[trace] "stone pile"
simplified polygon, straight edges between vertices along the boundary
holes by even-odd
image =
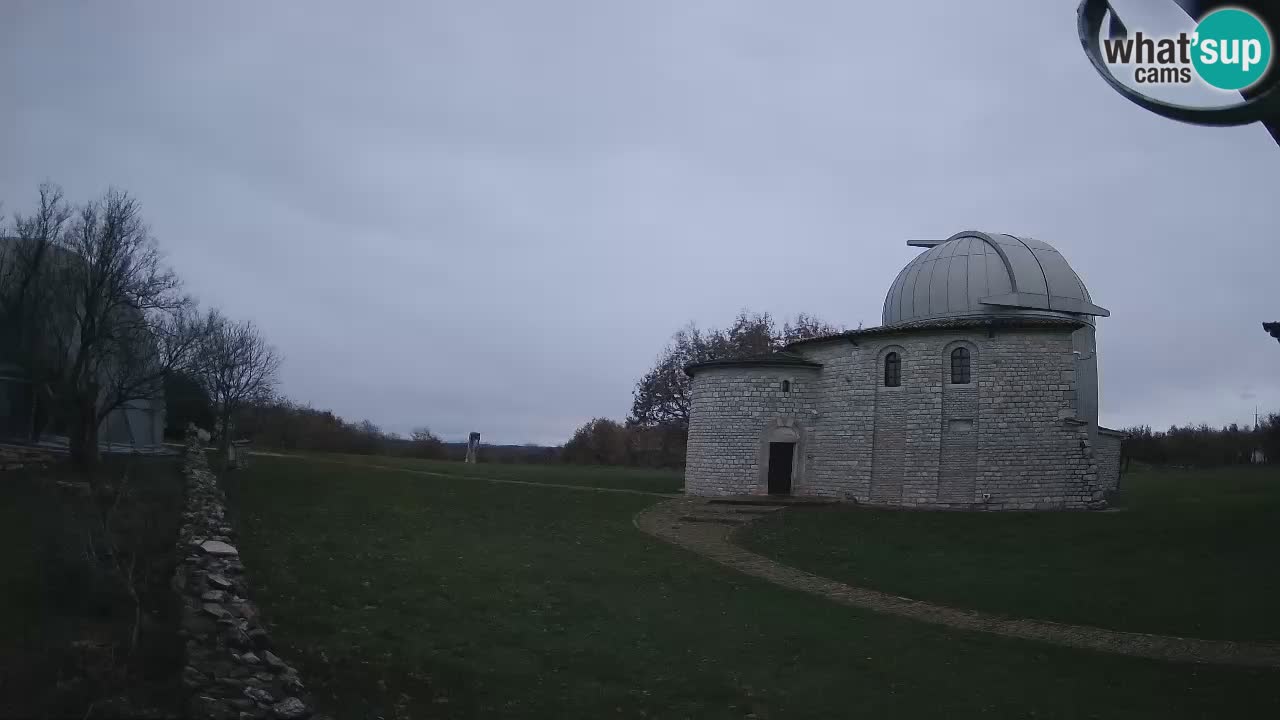
[[[44,470],[53,462],[53,455],[45,451],[30,448],[15,446],[0,446],[0,471],[20,470],[25,468]]]
[[[297,671],[272,651],[272,643],[254,604],[249,600],[243,566],[234,543],[234,532],[226,518],[225,499],[207,462],[199,432],[189,429],[183,463],[187,494],[185,511],[177,548],[180,559],[172,582],[182,602],[181,634],[186,645],[186,665],[182,673],[182,684],[191,692],[186,716],[214,720],[244,720],[266,718],[297,720],[313,716]]]

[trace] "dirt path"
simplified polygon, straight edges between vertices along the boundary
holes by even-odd
[[[782,505],[761,504],[759,499],[748,505],[700,498],[679,498],[659,503],[635,515],[635,524],[640,530],[714,560],[737,571],[786,587],[818,595],[839,603],[944,626],[1085,649],[1168,661],[1280,668],[1280,645],[1199,639],[1126,632],[1036,620],[1012,618],[938,605],[849,585],[793,568],[739,547],[731,542],[732,531],[763,515],[784,509]]]

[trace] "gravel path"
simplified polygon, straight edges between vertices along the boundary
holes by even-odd
[[[735,545],[731,540],[733,531],[766,514],[782,510],[786,505],[761,504],[761,498],[754,498],[749,504],[684,497],[659,503],[637,514],[633,522],[640,530],[714,560],[738,571],[785,587],[818,595],[839,603],[945,626],[1098,651],[1169,661],[1280,668],[1280,645],[1187,638],[1137,633],[1027,619],[1011,618],[934,604],[849,585],[784,565]]]

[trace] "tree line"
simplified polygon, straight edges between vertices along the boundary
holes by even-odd
[[[281,394],[241,406],[230,423],[236,437],[251,440],[255,447],[288,452],[326,452],[359,455],[375,455],[461,461],[465,456],[467,443],[443,441],[426,426],[415,427],[406,435],[386,430],[369,420],[349,421],[331,411],[292,401]],[[166,396],[168,403],[168,434],[177,441],[189,421],[203,427],[212,427],[214,422],[214,404],[200,385],[180,372],[170,376],[166,384]],[[534,445],[482,445],[477,454],[481,462],[514,463],[551,463],[560,461],[560,448]]]
[[[407,436],[383,429],[369,419],[355,422],[345,420],[331,411],[318,409],[278,397],[270,400],[245,406],[235,422],[237,432],[253,441],[256,446],[287,451],[309,451],[463,461],[466,453],[466,442],[444,442],[426,426],[415,427]],[[559,448],[534,445],[482,445],[478,451],[478,460],[484,462],[513,463],[546,463],[559,461]]]
[[[1273,413],[1260,419],[1255,427],[1242,427],[1234,423],[1221,428],[1214,428],[1204,424],[1197,426],[1172,426],[1166,431],[1153,430],[1150,426],[1137,426],[1124,429],[1127,435],[1123,445],[1124,457],[1128,460],[1163,466],[1194,466],[1199,467],[1248,464],[1262,462],[1271,464],[1280,463],[1280,413]]]

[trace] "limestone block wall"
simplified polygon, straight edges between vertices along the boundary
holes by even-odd
[[[872,502],[895,504],[902,501],[907,473],[912,460],[919,460],[920,453],[910,451],[919,449],[918,444],[911,442],[912,434],[909,429],[913,411],[922,399],[916,389],[910,386],[886,387],[879,381],[873,400],[872,453],[872,482],[869,495]],[[887,352],[881,352],[881,363]]]
[[[886,479],[879,492],[892,496],[892,478],[901,478],[905,472],[906,459],[902,454],[909,444],[905,433],[895,433],[893,423],[905,428],[909,406],[924,399],[921,388],[907,382],[897,389],[884,388],[882,398],[883,373],[882,358],[895,344],[889,339],[882,343],[854,345],[844,341],[805,346],[801,353],[824,366],[814,379],[815,413],[810,422],[806,452],[806,494],[867,502],[871,496],[873,460],[878,457],[881,464],[881,477]],[[904,379],[916,372],[915,356],[902,352],[901,374]],[[881,416],[880,453],[876,452],[876,416],[878,408]]]
[[[793,476],[793,494],[808,494],[805,450],[809,442],[806,433],[813,414],[816,370],[802,367],[725,367],[704,369],[693,377],[685,480],[687,493],[698,495],[762,494],[767,492],[767,460],[768,438],[771,432],[793,434],[797,441],[795,469]],[[789,391],[783,391],[783,381],[789,382]]]
[[[998,334],[985,350],[984,375],[979,378],[980,433],[979,466],[975,501],[984,502],[994,509],[1047,509],[1082,508],[1103,500],[1089,442],[1089,425],[1071,421],[1076,418],[1075,362],[1070,334],[1052,331],[1026,331]]]
[[[936,494],[931,501],[926,494],[925,501],[946,504],[961,504],[977,502],[976,490],[979,467],[979,437],[980,429],[979,388],[973,383],[964,385],[952,384],[944,377],[942,414],[940,426],[941,436]],[[971,343],[964,343],[971,348],[971,360],[978,356]],[[944,348],[944,357],[951,351]]]
[[[1099,480],[1104,490],[1109,491],[1117,489],[1119,485],[1123,441],[1126,433],[1099,426],[1095,446],[1095,452],[1098,469]]]
[[[696,495],[760,490],[761,429],[771,418],[791,413],[804,425],[803,477],[798,476],[792,492],[864,502],[925,507],[990,510],[1084,508],[1101,503],[1103,487],[1088,424],[1074,422],[1078,398],[1070,328],[1021,328],[994,331],[911,331],[797,346],[794,350],[824,366],[802,378],[803,393],[785,407],[760,402],[752,382],[770,383],[798,373],[754,370],[706,369],[695,374],[686,490]],[[950,384],[950,351],[962,345],[971,351],[971,383]],[[901,358],[901,387],[883,387],[883,359],[892,350]]]

